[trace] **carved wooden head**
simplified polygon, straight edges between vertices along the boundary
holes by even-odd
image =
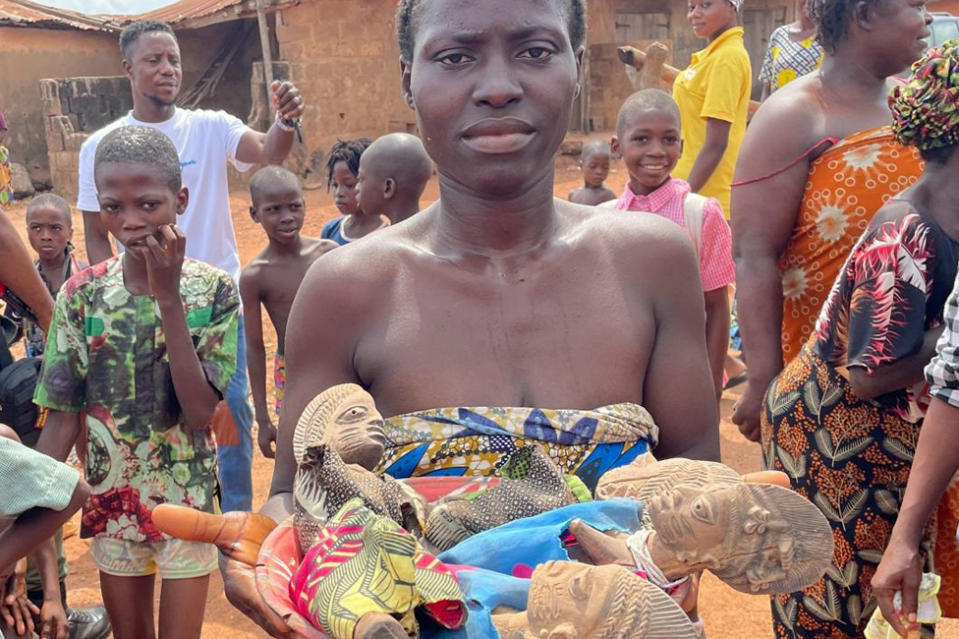
[[[742,483],[711,488],[680,485],[649,500],[648,505],[653,525],[663,545],[674,551],[678,559],[686,565],[709,569],[730,586],[747,593],[789,592],[798,590],[820,578],[831,560],[833,551],[833,538],[828,522],[805,498],[790,490],[775,485]]]
[[[294,454],[298,464],[304,462],[307,448],[327,443],[346,464],[354,463],[368,469],[374,468],[382,456],[385,443],[382,417],[377,410],[372,396],[356,384],[342,384],[330,388],[315,397],[303,412],[297,424],[293,439]]]

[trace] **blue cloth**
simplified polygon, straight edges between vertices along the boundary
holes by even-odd
[[[235,422],[240,443],[235,446],[218,446],[217,453],[219,478],[221,490],[221,508],[222,512],[237,511],[252,511],[252,473],[253,445],[252,438],[253,410],[249,400],[245,332],[243,318],[240,316],[237,334],[237,369],[227,389],[225,399]]]
[[[321,230],[321,239],[329,239],[334,241],[341,245],[348,244],[349,240],[342,236],[341,229],[343,224],[347,217],[348,216],[340,216],[325,223]]]
[[[473,536],[438,556],[445,563],[470,567],[456,572],[467,601],[469,613],[466,625],[459,630],[449,631],[432,625],[424,626],[423,639],[495,639],[499,635],[492,626],[491,612],[501,605],[525,611],[530,580],[526,578],[536,566],[551,560],[570,560],[562,539],[571,520],[578,519],[599,530],[618,530],[629,533],[639,529],[642,503],[629,499],[613,499],[573,504],[532,517],[516,520]]]

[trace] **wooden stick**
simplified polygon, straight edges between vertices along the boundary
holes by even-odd
[[[655,68],[661,64],[659,77],[662,82],[671,86],[682,71],[665,63],[665,55],[666,47],[660,43],[654,42],[649,47],[647,53],[632,46],[622,46],[617,49],[619,58],[623,63],[639,72],[634,85],[637,90],[644,88],[661,86],[649,77],[649,73],[654,73]],[[748,110],[749,115],[754,114],[761,104],[754,100],[750,100]],[[652,70],[644,72],[644,68],[648,62],[652,65]]]

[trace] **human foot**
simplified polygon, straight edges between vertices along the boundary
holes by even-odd
[[[356,625],[353,636],[354,639],[408,639],[408,636],[399,621],[390,615],[385,613],[369,613],[362,616]]]

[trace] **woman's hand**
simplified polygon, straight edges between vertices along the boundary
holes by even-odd
[[[894,536],[884,552],[877,570],[871,581],[883,618],[904,638],[909,630],[917,630],[919,625],[916,621],[916,614],[918,603],[918,594],[922,573],[921,562],[917,546]],[[902,593],[902,607],[900,611],[895,610],[894,596],[897,591]]]

